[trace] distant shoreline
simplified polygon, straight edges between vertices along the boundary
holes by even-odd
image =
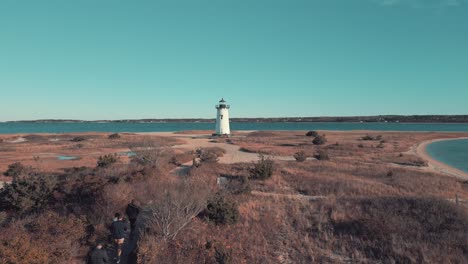
[[[444,141],[455,140],[468,139],[468,137],[460,137],[458,138],[444,138],[425,141],[419,144],[416,148],[416,153],[422,158],[429,162],[428,163],[429,168],[438,172],[465,180],[468,180],[468,173],[465,172],[449,165],[437,160],[428,154],[427,150],[427,146],[435,142]]]
[[[468,123],[468,115],[380,115],[376,116],[333,116],[311,117],[289,117],[249,118],[231,118],[231,122],[236,122],[240,123],[247,122],[272,123],[277,122],[287,122],[300,123],[304,122],[317,123]],[[63,119],[51,119],[29,120],[7,121],[0,122],[1,123],[215,123],[215,118],[144,118],[142,119],[128,119],[106,120],[85,120]]]

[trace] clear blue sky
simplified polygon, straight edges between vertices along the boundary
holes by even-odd
[[[238,117],[311,116],[396,114],[468,114],[468,1],[464,0],[171,0],[164,1],[71,0],[0,0],[0,121],[26,119],[55,118],[92,119],[215,117],[214,106],[222,96],[231,104],[231,116]]]

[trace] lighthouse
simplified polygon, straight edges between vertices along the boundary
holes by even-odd
[[[217,111],[216,128],[215,135],[222,136],[226,136],[230,135],[229,113],[229,110],[230,106],[226,104],[226,100],[222,99],[218,102],[220,103],[214,107],[218,110]]]

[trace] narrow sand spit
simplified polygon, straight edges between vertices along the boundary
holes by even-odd
[[[462,137],[458,138],[454,138],[436,139],[422,142],[416,146],[412,151],[417,155],[428,162],[429,169],[434,171],[459,178],[459,179],[468,180],[468,173],[452,167],[448,165],[434,159],[427,153],[426,148],[431,143],[440,141],[451,140],[468,139],[468,137]]]

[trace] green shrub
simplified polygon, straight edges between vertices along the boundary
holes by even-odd
[[[24,171],[25,173],[26,168],[23,164],[19,162],[16,162],[9,165],[7,171],[5,172],[4,173],[5,176],[13,177],[17,177],[23,173]]]
[[[367,135],[361,138],[361,140],[371,141],[375,140],[380,141],[378,140],[382,140],[382,135],[379,135],[375,136],[375,137],[368,134]]]
[[[10,184],[6,184],[0,194],[0,204],[7,209],[12,209],[22,213],[33,211],[38,211],[44,208],[48,204],[57,185],[55,177],[47,175],[29,175],[25,177],[15,178]]]
[[[330,159],[328,153],[324,150],[318,150],[316,155],[315,156],[316,159],[319,160],[328,160]]]
[[[119,133],[115,133],[110,135],[109,134],[108,139],[117,139],[121,138],[120,134]]]
[[[79,142],[87,140],[83,137],[79,136],[76,136],[78,137],[74,137],[74,138],[70,140],[73,142]]]
[[[97,163],[97,167],[102,168],[108,167],[113,164],[117,162],[119,159],[120,158],[116,155],[118,154],[107,154],[103,156],[101,156],[99,157]]]
[[[226,190],[233,194],[235,194],[250,193],[251,189],[249,177],[244,175],[244,176],[235,177],[235,178],[231,179],[230,178],[226,187]]]
[[[230,199],[223,195],[218,193],[213,198],[209,200],[206,208],[204,212],[205,218],[209,221],[214,223],[217,225],[232,224],[238,222],[239,215],[238,206],[236,202]]]
[[[371,140],[375,140],[375,138],[374,137],[370,135],[367,135],[365,136],[360,139],[365,140],[367,141],[368,139],[370,141]]]
[[[232,250],[228,250],[227,248],[222,245],[218,246],[215,246],[215,255],[214,253],[215,260],[217,264],[228,264],[232,263]]]
[[[315,145],[322,145],[326,143],[327,141],[325,135],[319,136],[321,135],[319,135],[315,137],[312,142]]]
[[[261,154],[260,153],[258,163],[254,163],[254,167],[250,170],[250,177],[254,179],[259,179],[261,180],[269,178],[272,176],[274,169],[274,161],[269,158],[265,158],[265,156]]]
[[[318,132],[314,131],[308,131],[306,134],[306,136],[311,137],[315,137],[319,136]]]
[[[294,159],[295,157],[296,161],[301,162],[303,162],[307,160],[307,156],[305,152],[304,151],[300,151],[294,154]]]

